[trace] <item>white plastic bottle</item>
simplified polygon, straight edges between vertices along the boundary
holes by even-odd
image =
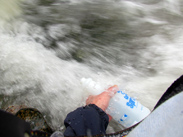
[[[150,110],[141,104],[139,102],[122,91],[117,91],[117,92],[111,99],[109,103],[109,105],[106,111],[106,113],[107,113],[112,116],[112,118],[126,128],[130,127],[139,122],[149,115],[150,114]],[[97,95],[103,92],[102,88],[101,88],[99,83],[94,82],[91,78],[82,78],[81,81],[83,88],[89,92],[94,95]]]

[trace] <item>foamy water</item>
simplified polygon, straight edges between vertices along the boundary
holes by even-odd
[[[62,0],[48,1],[43,2],[35,0],[15,1],[7,0],[1,3],[2,7],[0,11],[0,77],[1,108],[6,106],[16,104],[24,104],[30,107],[35,107],[45,114],[52,128],[57,129],[63,128],[63,121],[67,113],[85,104],[85,101],[89,93],[83,90],[79,80],[83,77],[90,77],[101,84],[104,89],[116,83],[124,91],[130,95],[135,97],[148,108],[152,109],[158,100],[171,83],[181,75],[183,70],[183,45],[183,26],[182,1],[178,0],[151,1],[147,2],[142,0],[135,1],[131,0],[124,0],[104,1],[100,0],[90,1],[78,0],[66,1]],[[108,132],[118,130],[118,127],[111,125]]]

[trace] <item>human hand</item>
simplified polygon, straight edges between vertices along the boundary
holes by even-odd
[[[98,95],[90,95],[86,101],[86,105],[93,104],[94,104],[100,108],[104,111],[106,110],[109,104],[110,99],[113,97],[118,90],[118,86],[116,85],[109,87],[107,90]],[[108,114],[109,118],[109,121],[113,118],[109,115]]]

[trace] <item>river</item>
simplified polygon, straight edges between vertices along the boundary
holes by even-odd
[[[82,88],[80,81],[83,77],[90,78],[100,83],[104,90],[114,84],[120,85],[119,88],[135,98],[145,106],[152,110],[158,100],[171,83],[181,75],[183,71],[183,15],[183,0],[84,0],[2,0],[0,3],[0,97],[0,104],[1,108],[5,108],[10,105],[21,104],[36,108],[42,112],[53,129],[58,130],[63,130],[63,120],[69,112],[84,104],[89,93]],[[108,128],[108,132],[118,131],[122,127],[111,124]]]

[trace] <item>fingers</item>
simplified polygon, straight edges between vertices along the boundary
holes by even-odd
[[[119,89],[117,85],[114,85],[110,87],[105,91],[109,93],[107,94],[111,97],[113,97],[115,94]]]
[[[111,116],[108,114],[107,114],[109,118],[109,123],[112,119],[112,116]]]
[[[119,89],[117,85],[115,85],[110,87],[107,89],[107,90],[98,95],[90,95],[86,101],[86,105],[93,104],[94,104],[100,108],[104,111],[106,110],[109,104],[110,99],[112,98]],[[113,118],[109,115],[108,114],[109,118],[109,121]]]

